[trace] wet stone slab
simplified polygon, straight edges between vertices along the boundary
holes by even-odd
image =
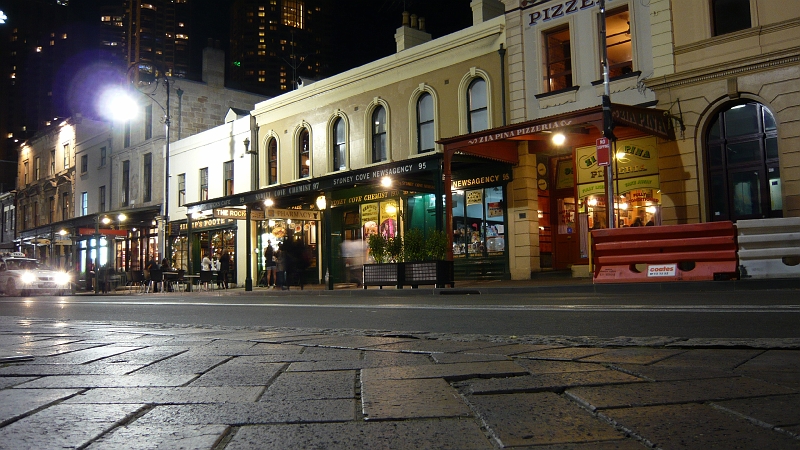
[[[597,387],[580,387],[568,389],[567,393],[582,402],[598,409],[631,406],[642,406],[731,399],[796,393],[793,390],[756,380],[745,378],[718,378],[718,379],[638,383],[633,384]]]
[[[98,388],[105,387],[109,388],[118,387],[132,387],[161,386],[165,387],[176,386],[181,386],[193,380],[197,376],[192,374],[184,375],[169,375],[165,376],[132,374],[119,376],[107,375],[80,375],[50,376],[37,379],[18,386],[24,388],[50,389],[59,388]]]
[[[344,371],[302,372],[283,373],[270,385],[260,401],[272,401],[272,399],[283,399],[291,401],[318,399],[333,399],[342,398],[351,399],[355,398],[355,390],[356,370]]]
[[[356,418],[356,401],[352,399],[309,400],[299,401],[288,401],[273,399],[273,401],[253,403],[225,403],[196,405],[177,405],[157,406],[136,421],[153,425],[165,424],[170,425],[192,424],[196,425],[209,424],[221,424],[232,425],[277,423],[350,421]]]
[[[260,387],[164,387],[154,388],[140,387],[138,388],[102,388],[92,389],[68,399],[64,403],[126,403],[159,404],[185,404],[208,403],[241,402],[255,402],[264,390]]]
[[[99,405],[77,404],[72,405],[61,404],[50,407],[12,423],[0,429],[0,441],[5,448],[17,450],[33,450],[67,448],[78,448],[86,445],[127,418],[131,417],[144,406],[142,405],[129,404],[123,405]]]
[[[0,391],[0,424],[22,416],[30,412],[42,407],[77,394],[81,390],[73,389],[5,389]]]
[[[642,450],[646,448],[643,444],[636,440],[631,438],[624,438],[626,439],[615,440],[611,440],[599,442],[574,443],[549,445],[530,447],[521,447],[525,449],[538,450]]]
[[[117,364],[99,364],[77,365],[57,364],[59,365],[46,365],[38,364],[23,363],[0,368],[0,376],[6,375],[11,376],[27,375],[34,376],[77,375],[122,375],[134,372],[143,367],[139,365]]]
[[[658,362],[652,366],[657,367],[691,367],[702,368],[706,370],[730,371],[760,354],[763,353],[763,350],[739,349],[698,349],[694,350],[688,350],[681,353]]]
[[[470,396],[468,400],[473,406],[503,447],[545,445],[612,440],[619,440],[624,437],[611,426],[594,417],[574,403],[554,393],[524,393],[520,394]]]
[[[695,380],[716,378],[739,377],[733,371],[709,368],[697,367],[665,366],[660,366],[656,365],[650,366],[632,365],[624,364],[612,366],[621,371],[652,381],[667,381],[690,380]]]
[[[221,440],[230,428],[224,425],[185,425],[175,426],[145,425],[134,422],[130,425],[116,429],[108,435],[104,436],[87,447],[88,450],[116,450],[120,449],[133,450],[158,449],[205,450],[212,448]]]
[[[566,361],[538,360],[534,360],[523,358],[515,358],[516,363],[526,369],[533,375],[551,373],[581,372],[606,370],[604,366],[596,363],[589,363]]]
[[[526,353],[544,350],[554,349],[564,347],[559,345],[539,344],[523,344],[520,343],[516,344],[501,344],[494,346],[477,349],[467,350],[471,353],[492,354],[509,356],[513,356]]]
[[[362,380],[362,395],[363,413],[365,418],[374,420],[443,417],[465,417],[471,414],[470,410],[457,393],[448,383],[441,379],[384,380],[378,379]]]
[[[429,365],[434,363],[428,354],[397,353],[393,352],[369,351],[364,351],[362,359],[354,360],[301,361],[291,363],[287,371],[291,372],[337,370],[356,370],[366,368],[371,368],[395,366],[422,365]]]
[[[607,350],[599,348],[589,348],[573,347],[571,348],[564,348],[550,349],[526,353],[516,355],[520,358],[543,359],[567,361],[573,361],[592,356],[601,354],[607,351]]]
[[[800,448],[800,442],[785,434],[752,424],[746,420],[705,405],[693,404],[655,406],[619,409],[602,412],[609,418],[660,448],[678,448],[703,450],[712,448],[719,449],[793,449]]]
[[[737,368],[737,370],[742,370],[746,371],[757,370],[782,371],[800,373],[800,350],[769,350],[751,359]]]
[[[117,355],[98,361],[92,364],[107,363],[117,364],[122,363],[133,365],[149,365],[168,358],[174,357],[188,350],[188,348],[170,347],[147,347]]]
[[[452,450],[490,450],[495,448],[484,435],[475,421],[467,419],[433,419],[431,420],[414,420],[395,422],[352,422],[344,423],[249,426],[240,428],[227,446],[225,450],[250,450],[271,448],[344,450],[361,449],[390,450],[425,449]]]
[[[199,355],[192,352],[187,352],[165,360],[152,364],[137,371],[138,374],[155,374],[159,375],[172,374],[201,374],[210,370],[214,367],[228,360],[230,357],[218,356],[211,356]]]
[[[723,408],[744,416],[763,422],[772,426],[782,427],[800,425],[800,394],[778,396],[716,402],[714,404]]]
[[[355,349],[366,348],[410,341],[409,339],[373,336],[330,336],[323,339],[315,339],[311,341],[299,341],[298,344],[319,346],[324,347],[340,348]]]
[[[285,363],[272,363],[255,365],[230,361],[230,362],[218,366],[191,382],[191,386],[263,386],[269,384],[279,371],[285,367]]]
[[[81,350],[77,351],[44,358],[38,362],[49,364],[83,364],[88,363],[142,348],[140,347],[117,346],[111,345]]]
[[[581,359],[584,362],[607,363],[651,364],[661,361],[684,352],[684,350],[658,349],[649,348],[623,348],[607,350],[602,353]]]
[[[362,379],[381,379],[385,380],[394,379],[437,378],[443,378],[453,380],[482,377],[496,377],[520,375],[528,373],[525,369],[511,361],[498,361],[494,362],[463,363],[447,364],[436,364],[428,366],[406,366],[362,369]]]
[[[429,356],[437,363],[444,364],[456,363],[473,362],[500,361],[511,361],[510,357],[504,355],[492,354],[457,353],[433,353]]]
[[[0,376],[0,390],[10,387],[18,385],[35,379],[35,377],[16,377]]]
[[[416,340],[384,345],[371,348],[387,351],[396,351],[419,352],[432,353],[463,352],[467,351],[475,353],[485,349],[502,345],[501,343],[497,343],[482,341],[467,342],[447,340],[435,340],[425,339],[423,340]]]
[[[603,370],[601,371],[545,374],[541,375],[471,380],[465,382],[471,393],[478,394],[508,393],[519,392],[540,392],[545,391],[560,392],[567,388],[579,386],[594,386],[627,383],[643,382],[643,379],[612,370]]]

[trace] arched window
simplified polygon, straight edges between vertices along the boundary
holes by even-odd
[[[759,103],[749,102],[734,105],[717,113],[710,125],[706,138],[706,154],[711,221],[779,217],[783,216],[776,121],[768,109]]]
[[[433,151],[435,147],[434,118],[433,98],[429,93],[424,93],[419,98],[417,102],[417,145],[418,153]]]
[[[372,162],[375,163],[387,160],[387,136],[386,111],[383,106],[379,106],[374,109],[372,116]]]
[[[267,145],[267,154],[268,162],[267,160],[268,168],[267,166],[268,185],[272,185],[278,183],[277,176],[277,167],[278,159],[277,140],[274,138],[270,138]]]
[[[335,120],[333,127],[333,147],[332,151],[333,171],[346,170],[346,150],[345,123],[343,119],[340,117]]]
[[[298,178],[306,178],[310,176],[310,150],[309,133],[307,129],[303,128],[298,135]]]
[[[485,130],[488,128],[488,119],[487,96],[486,82],[481,78],[476,78],[470,83],[467,95],[468,113],[468,131],[469,133]]]

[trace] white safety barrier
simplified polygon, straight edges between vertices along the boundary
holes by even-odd
[[[787,278],[800,276],[800,216],[790,218],[759,219],[751,220],[740,220],[736,222],[738,237],[738,254],[740,265],[740,278]]]

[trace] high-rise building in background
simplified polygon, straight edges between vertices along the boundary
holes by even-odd
[[[9,169],[16,165],[17,151],[19,144],[33,135],[36,130],[48,126],[53,120],[69,116],[69,94],[68,85],[71,74],[74,70],[74,57],[85,44],[85,29],[66,0],[27,0],[9,2],[3,7],[7,18],[0,28],[0,106],[0,161],[14,161],[14,164],[3,162],[0,172],[0,191],[13,188],[15,171]]]
[[[293,90],[300,84],[328,76],[330,71],[331,19],[331,0],[235,0],[231,8],[230,17],[230,60],[229,79],[231,87],[269,95],[274,95]]]
[[[187,79],[191,71],[190,64],[191,57],[190,53],[191,19],[190,0],[125,0],[125,16],[124,20],[127,67],[138,66],[139,73],[149,73],[156,69],[170,76]]]

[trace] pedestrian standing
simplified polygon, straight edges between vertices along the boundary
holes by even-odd
[[[276,259],[274,248],[273,248],[270,240],[268,240],[267,245],[265,249],[264,255],[265,263],[265,281],[267,286],[271,289],[275,288],[276,282],[277,258]]]
[[[222,281],[222,285],[224,289],[228,289],[228,274],[230,270],[231,263],[231,259],[230,254],[226,251],[224,251],[221,256],[219,261],[220,269],[219,276]]]

